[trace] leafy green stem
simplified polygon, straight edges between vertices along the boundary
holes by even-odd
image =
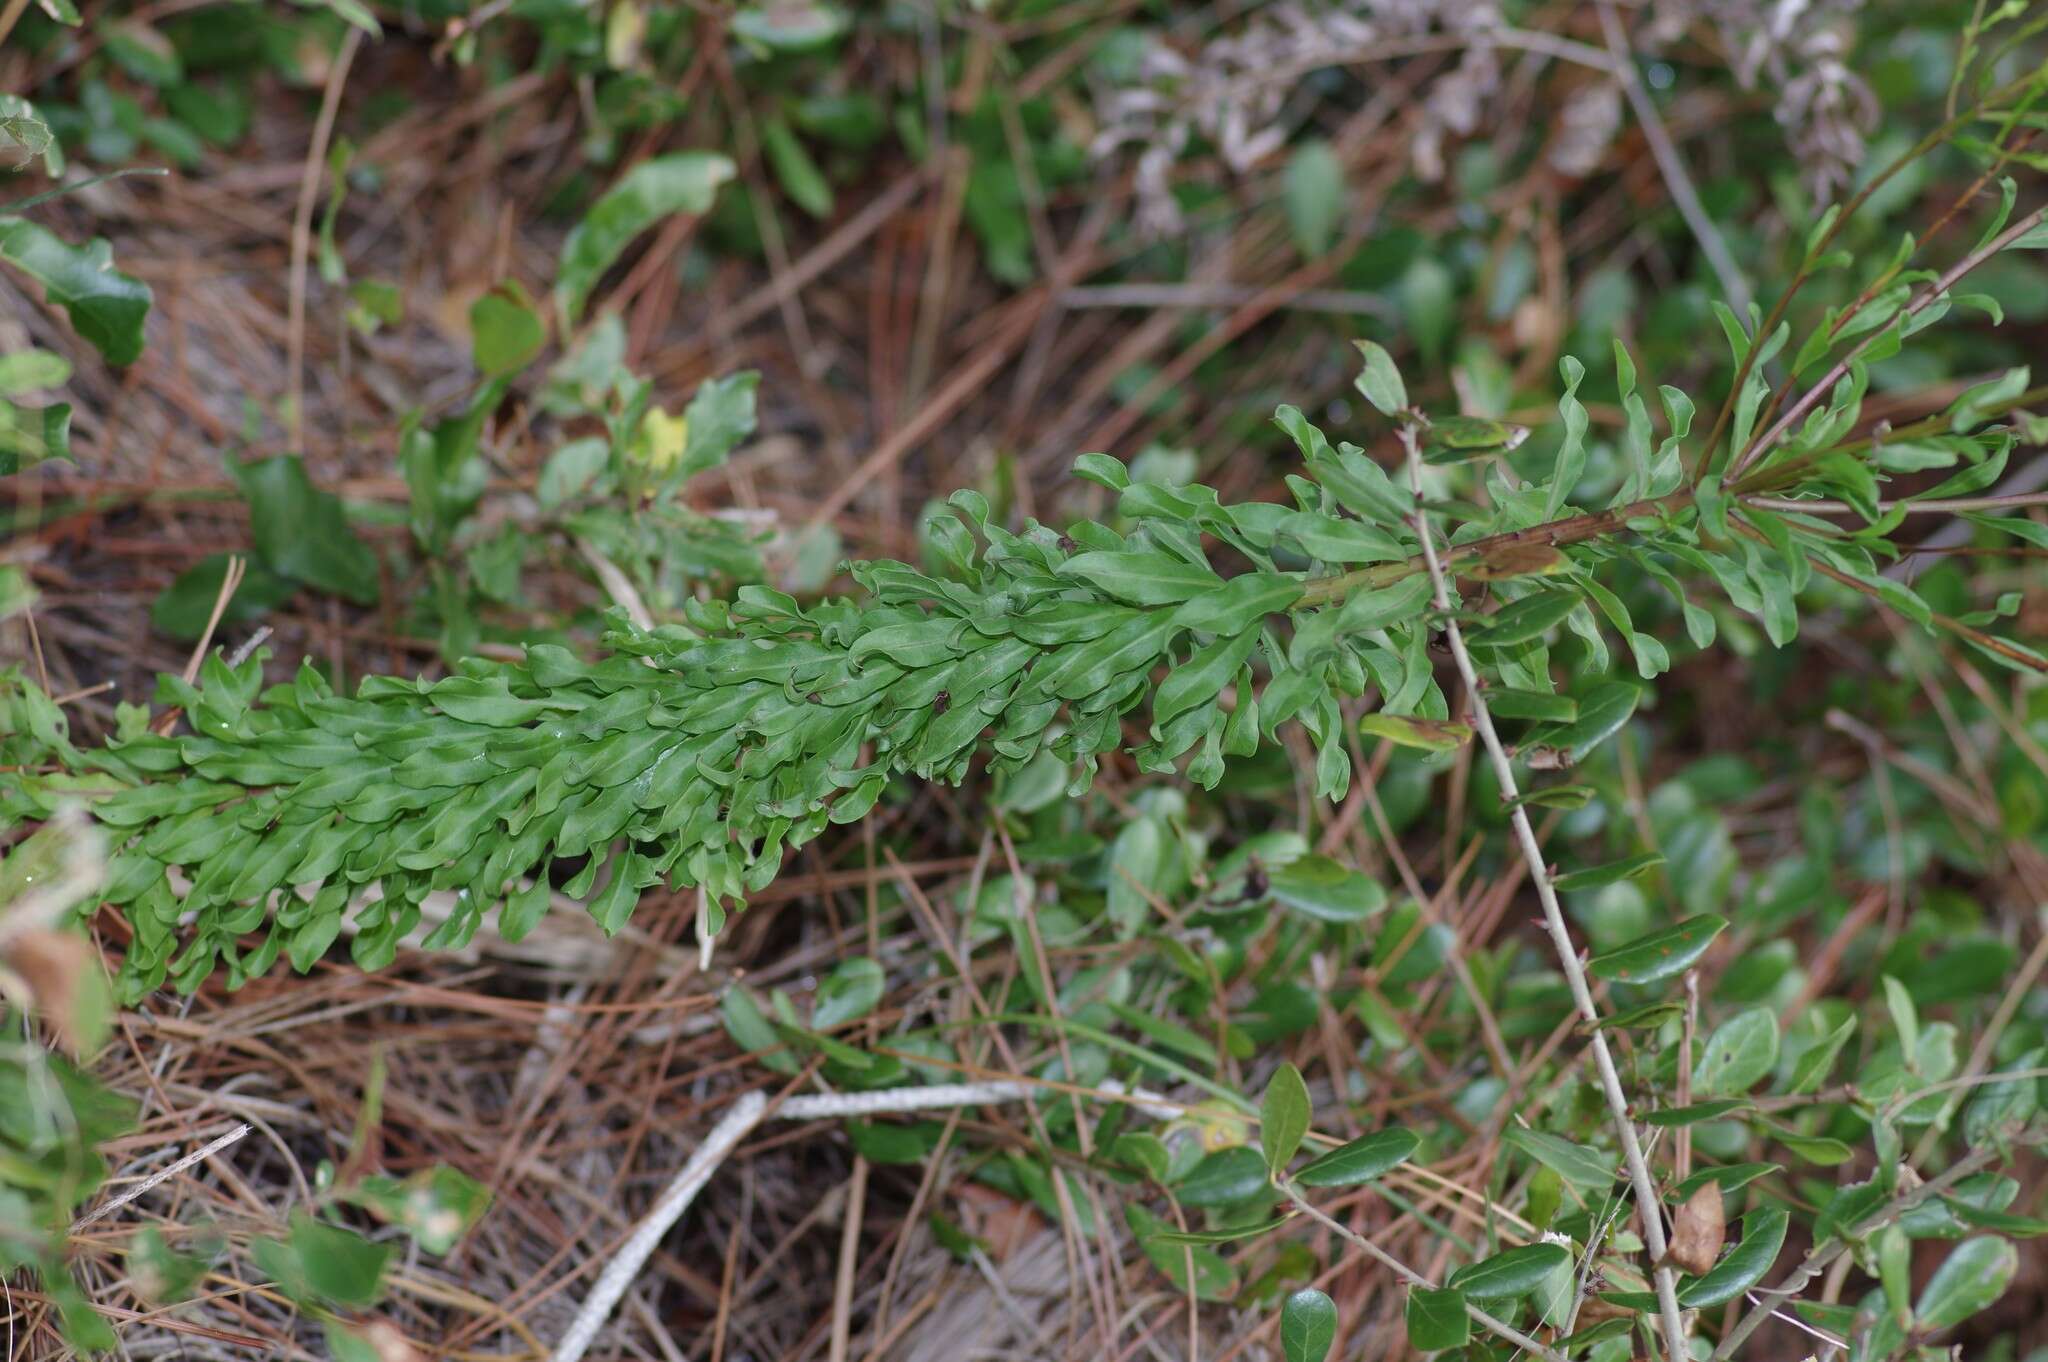
[[[1669,1246],[1661,1214],[1661,1200],[1630,1116],[1630,1105],[1599,1023],[1602,1019],[1587,982],[1586,974],[1565,922],[1554,884],[1520,793],[1511,758],[1492,721],[1478,671],[1454,614],[1446,571],[1440,562],[1423,504],[1422,457],[1415,425],[1405,421],[1400,430],[1416,505],[1414,521],[1432,586],[1435,608],[1444,615],[1444,631],[1464,687],[1475,726],[1495,772],[1502,800],[1509,806],[1511,823],[1544,912],[1545,922],[1578,1011],[1591,1029],[1590,1047],[1637,1202],[1644,1243],[1651,1256],[1667,1351],[1673,1362],[1685,1362],[1689,1355],[1673,1269],[1664,1261]]]
[[[1688,507],[1695,497],[1691,489],[1681,489],[1663,496],[1646,498],[1600,511],[1567,517],[1534,526],[1483,537],[1451,548],[1439,556],[1442,569],[1451,574],[1511,547],[1529,545],[1557,547],[1588,541],[1625,529],[1632,520],[1666,516]],[[1431,569],[1424,553],[1396,562],[1378,564],[1307,582],[1300,601],[1302,607],[1328,603],[1356,591],[1383,588]]]
[[[1751,349],[1741,361],[1701,451],[1692,481],[1697,482],[1711,467],[1713,453],[1733,417],[1737,403],[1756,361],[1757,349],[1785,317],[1791,303],[1812,276],[1843,228],[1875,193],[1908,166],[1916,163],[1935,147],[1948,140],[1982,109],[2040,79],[2037,72],[2030,72],[1993,92],[1977,105],[1947,119],[1895,159],[1852,196],[1808,249],[1805,257],[1790,283],[1781,291],[1769,315],[1753,333]]]
[[[1730,477],[1737,477],[1763,458],[1777,442],[1845,377],[1856,360],[1887,333],[1882,327],[1868,334],[1785,410],[1731,465]],[[1973,250],[1940,275],[1901,310],[1900,319],[1910,319],[1941,298],[1961,278],[2048,219],[2048,205],[2044,205],[2023,216]]]

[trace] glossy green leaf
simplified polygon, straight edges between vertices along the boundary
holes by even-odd
[[[1595,977],[1631,984],[1647,984],[1680,975],[1697,962],[1727,925],[1726,919],[1710,914],[1703,914],[1643,936],[1613,950],[1592,956],[1586,966]]]
[[[1324,1362],[1334,1341],[1337,1323],[1336,1309],[1330,1297],[1319,1290],[1307,1288],[1291,1293],[1282,1306],[1280,1332],[1284,1362]]]
[[[2018,1268],[2018,1253],[2012,1244],[1996,1237],[1979,1237],[1963,1241],[1950,1253],[1923,1289],[1914,1307],[1915,1322],[1920,1329],[1930,1331],[1953,1327],[1995,1303],[2007,1291]]]
[[[1679,1128],[1710,1120],[1717,1120],[1732,1114],[1753,1109],[1753,1104],[1745,1099],[1724,1099],[1645,1113],[1641,1119],[1645,1124],[1663,1128]]]
[[[1811,1092],[1822,1084],[1844,1046],[1856,1029],[1856,1020],[1853,1016],[1844,1020],[1823,1039],[1802,1052],[1795,1064],[1786,1092],[1795,1095]]]
[[[1283,1062],[1270,1078],[1261,1106],[1260,1140],[1269,1171],[1277,1176],[1293,1159],[1310,1127],[1312,1115],[1310,1096],[1301,1074],[1294,1064]]]
[[[1613,1156],[1602,1153],[1584,1144],[1525,1127],[1511,1126],[1503,1136],[1505,1143],[1520,1150],[1557,1173],[1572,1185],[1591,1192],[1604,1192],[1611,1189],[1617,1175],[1617,1163]]]
[[[1472,1327],[1465,1293],[1459,1290],[1411,1287],[1404,1308],[1404,1319],[1409,1343],[1418,1351],[1429,1352],[1462,1347],[1470,1340]]]
[[[1312,1187],[1341,1187],[1358,1185],[1374,1180],[1410,1158],[1420,1145],[1419,1137],[1407,1129],[1394,1127],[1360,1137],[1318,1157],[1295,1173],[1291,1180],[1300,1185]]]
[[[47,302],[66,311],[74,328],[112,364],[125,365],[140,357],[143,346],[143,325],[153,299],[145,284],[114,269],[110,244],[99,239],[74,247],[43,227],[18,216],[0,215],[0,258],[40,283]]]
[[[1668,1198],[1681,1204],[1695,1190],[1709,1181],[1717,1183],[1725,1193],[1734,1191],[1770,1174],[1782,1171],[1782,1165],[1768,1163],[1742,1163],[1702,1169],[1668,1189]]]
[[[1829,1136],[1805,1134],[1773,1123],[1770,1127],[1773,1138],[1784,1148],[1806,1163],[1824,1166],[1837,1166],[1848,1162],[1855,1157],[1855,1150],[1844,1141]]]
[[[1575,892],[1600,888],[1623,881],[1637,878],[1651,870],[1664,865],[1667,861],[1662,854],[1653,852],[1640,854],[1600,865],[1560,874],[1552,883],[1559,892]]]
[[[1155,1135],[1144,1132],[1127,1132],[1117,1136],[1109,1151],[1111,1156],[1116,1162],[1141,1171],[1151,1180],[1162,1184],[1166,1181],[1170,1167],[1170,1154],[1164,1142]]]
[[[1216,1207],[1236,1205],[1270,1191],[1266,1163],[1260,1152],[1246,1146],[1234,1146],[1206,1154],[1173,1189],[1176,1199],[1188,1207]]]
[[[1721,1024],[1711,1033],[1696,1065],[1693,1079],[1695,1091],[1704,1096],[1732,1096],[1742,1094],[1769,1074],[1777,1062],[1780,1038],[1777,1017],[1770,1008],[1758,1007],[1739,1013]]]
[[[1467,1297],[1482,1300],[1510,1299],[1536,1289],[1553,1270],[1572,1263],[1571,1254],[1562,1246],[1546,1242],[1520,1246],[1458,1269],[1448,1278],[1447,1287],[1463,1292]]]
[[[1313,918],[1328,922],[1357,922],[1375,915],[1386,907],[1387,891],[1379,882],[1328,857],[1312,852],[1270,872],[1268,881],[1273,898],[1282,905]]]

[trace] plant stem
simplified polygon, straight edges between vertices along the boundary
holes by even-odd
[[[1942,143],[1975,116],[1976,109],[1986,107],[2036,79],[2032,72],[1992,92],[1970,110],[1955,114],[1898,157],[1850,197],[1820,240],[1814,244],[1789,285],[1779,294],[1770,313],[1751,337],[1751,349],[1740,363],[1695,465],[1692,481],[1697,482],[1711,467],[1714,451],[1727,428],[1740,395],[1754,365],[1756,352],[1785,316],[1792,300],[1812,276],[1814,262],[1827,254],[1835,239],[1871,196],[1905,168]]]
[[[1599,1024],[1601,1017],[1563,917],[1551,876],[1520,794],[1510,758],[1492,722],[1476,668],[1452,611],[1448,583],[1422,503],[1422,460],[1415,426],[1403,423],[1400,432],[1416,501],[1415,524],[1434,591],[1434,605],[1443,613],[1446,638],[1465,688],[1475,725],[1496,774],[1501,799],[1510,802],[1510,820],[1543,909],[1546,924],[1579,1014],[1591,1029],[1590,1047],[1634,1191],[1645,1243],[1651,1258],[1670,1362],[1687,1362],[1686,1334],[1677,1299],[1675,1272],[1663,1262],[1668,1247],[1657,1186],[1650,1173],[1630,1115],[1629,1103]]]
[[[1882,513],[1901,508],[1908,513],[1960,513],[2001,511],[2048,504],[2048,491],[2005,495],[1912,501],[1879,501],[1876,508]],[[1773,511],[1835,514],[1852,512],[1856,509],[1844,501],[1823,499],[1803,500],[1757,496],[1744,499],[1746,504]]]
[[[1887,333],[1889,327],[1879,327],[1868,334],[1810,387],[1767,428],[1731,466],[1730,479],[1736,478],[1762,457],[1848,373],[1855,360]],[[1998,235],[1971,252],[1947,270],[1902,309],[1901,318],[1911,318],[1943,296],[1961,278],[2048,218],[2048,205],[2044,205],[2006,227]]]
[[[1660,497],[1647,498],[1598,512],[1585,513],[1518,530],[1499,533],[1456,546],[1441,556],[1443,569],[1450,570],[1482,560],[1506,547],[1529,544],[1557,546],[1582,542],[1620,530],[1634,519],[1661,517],[1690,505],[1694,497],[1690,489],[1681,489]],[[1431,569],[1429,556],[1423,553],[1398,562],[1378,564],[1308,582],[1299,603],[1302,607],[1334,601],[1355,591],[1382,588]]]
[[[1679,152],[1636,72],[1634,55],[1610,0],[1600,0],[1597,10],[1607,49],[1613,60],[1613,73],[1627,98],[1672,199],[1739,317],[1749,315],[1753,296],[1745,276],[1733,258],[1720,231],[1699,198]]]
[[[1291,1184],[1283,1184],[1282,1189],[1296,1207],[1364,1252],[1410,1286],[1430,1290],[1437,1289],[1433,1282],[1314,1206]],[[1567,1362],[1563,1354],[1514,1328],[1468,1302],[1465,1306],[1466,1314],[1482,1328],[1502,1339],[1547,1362]]]

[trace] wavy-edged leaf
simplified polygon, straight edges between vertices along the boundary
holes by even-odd
[[[1449,720],[1432,720],[1411,716],[1375,712],[1362,717],[1358,722],[1359,731],[1365,736],[1383,738],[1397,745],[1432,752],[1452,751],[1470,741],[1473,731],[1470,726]]]
[[[127,365],[140,356],[143,346],[143,325],[153,298],[148,286],[114,268],[110,243],[97,238],[75,247],[39,225],[17,216],[0,215],[0,257],[41,284],[47,302],[66,311],[74,328],[112,364]]]
[[[653,158],[637,165],[596,202],[564,242],[554,298],[566,326],[579,320],[589,295],[600,278],[637,235],[673,213],[701,215],[710,209],[720,186],[734,177],[737,168],[728,157],[710,152],[684,151]]]
[[[1093,551],[1078,554],[1060,565],[1060,575],[1085,580],[1109,595],[1142,607],[1181,603],[1223,588],[1224,583],[1212,570],[1157,551]]]

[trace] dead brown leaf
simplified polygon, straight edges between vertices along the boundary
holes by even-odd
[[[1697,1189],[1676,1212],[1667,1261],[1695,1275],[1703,1274],[1711,1268],[1718,1258],[1727,1236],[1723,1194],[1718,1183],[1710,1180]]]
[[[96,1048],[104,1032],[108,1011],[104,978],[97,952],[87,939],[74,933],[32,928],[14,937],[6,947],[4,964],[27,984],[35,1005],[66,1052],[78,1057]]]

